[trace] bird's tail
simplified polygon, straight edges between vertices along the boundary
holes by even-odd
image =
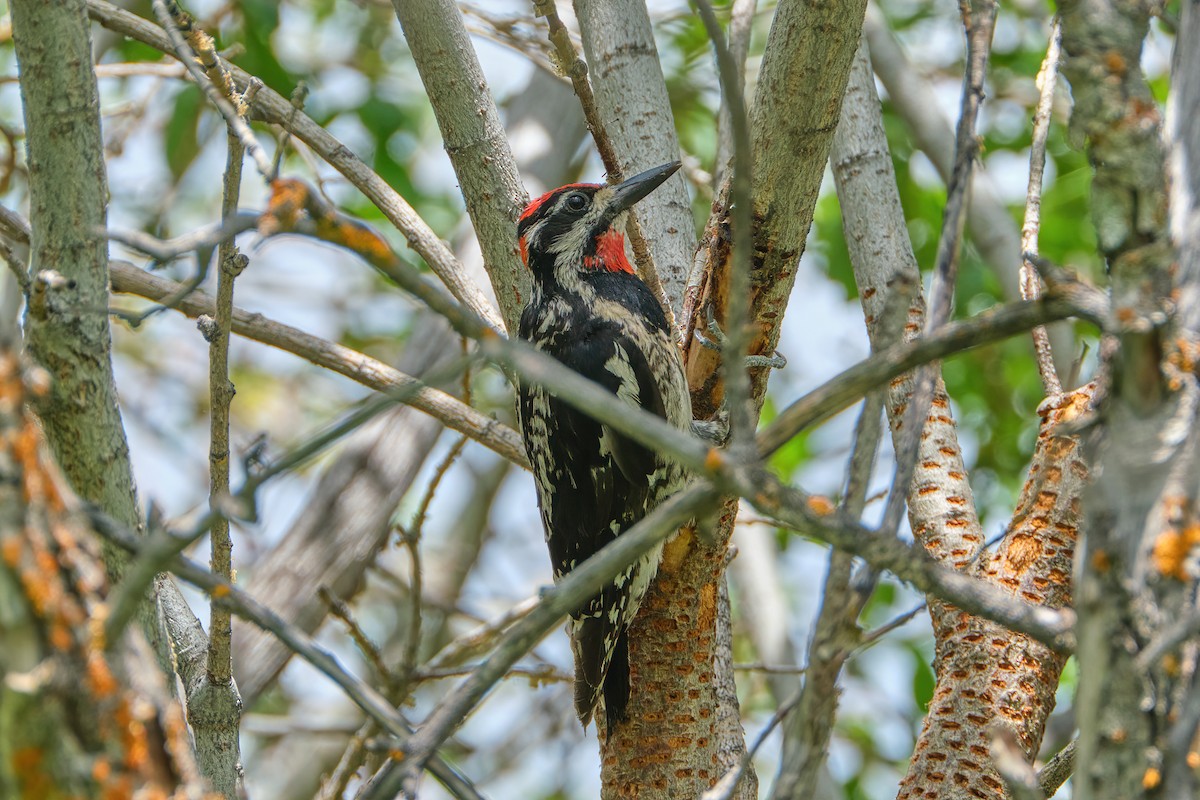
[[[608,733],[626,719],[630,690],[630,681],[627,631],[621,631],[607,661],[596,630],[587,630],[594,626],[584,625],[573,638],[575,663],[574,701],[576,713],[581,723],[586,727],[592,719],[603,696],[603,702]]]

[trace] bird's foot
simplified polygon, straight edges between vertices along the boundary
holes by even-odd
[[[694,335],[703,347],[720,352],[725,348],[728,342],[728,338],[714,318],[711,306],[705,310],[706,320],[706,335],[696,331]],[[762,368],[781,369],[786,366],[787,362],[786,358],[776,350],[772,355],[766,355],[752,354],[745,357],[745,367],[750,368]]]

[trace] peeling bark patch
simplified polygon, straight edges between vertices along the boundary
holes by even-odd
[[[1035,536],[1018,532],[1012,536],[1009,542],[1006,555],[1006,566],[1015,573],[1023,573],[1043,552],[1042,544]]]
[[[715,583],[705,583],[700,590],[700,600],[697,623],[700,630],[711,630],[715,625],[717,606],[717,588]]]

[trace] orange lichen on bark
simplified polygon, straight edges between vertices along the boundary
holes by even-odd
[[[1152,561],[1157,571],[1164,576],[1183,581],[1190,581],[1194,576],[1189,573],[1189,557],[1194,549],[1200,544],[1200,521],[1186,497],[1170,496],[1163,499],[1164,528],[1156,537],[1151,555]]]
[[[807,504],[810,510],[814,513],[821,516],[826,516],[832,514],[836,511],[836,506],[828,497],[821,495],[812,495],[807,499]]]
[[[139,717],[128,710],[136,705],[153,715],[160,706],[127,687],[116,661],[104,650],[99,635],[107,587],[99,547],[74,507],[75,503],[41,439],[40,428],[24,402],[34,392],[27,387],[28,373],[12,355],[0,352],[0,462],[15,479],[0,488],[0,568],[14,576],[24,598],[25,623],[40,632],[26,657],[40,660],[56,678],[30,686],[32,708],[41,719],[14,732],[10,740],[22,798],[89,796],[106,798],[169,797],[185,788],[177,777],[187,770],[173,767],[157,776],[148,773],[149,754],[162,746]],[[60,731],[60,740],[21,746],[21,736],[45,729]],[[190,746],[166,761],[180,765],[191,759]]]
[[[264,236],[297,230],[305,213],[314,224],[317,237],[350,250],[377,267],[386,268],[396,265],[399,259],[387,241],[370,226],[340,213],[302,180],[278,178],[271,182],[272,193],[265,213],[259,218],[258,231]]]

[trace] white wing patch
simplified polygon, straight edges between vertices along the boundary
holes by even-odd
[[[618,378],[617,397],[626,404],[633,406],[640,406],[641,402],[639,384],[627,352],[621,345],[615,345],[613,354],[604,364],[605,370]],[[611,456],[614,451],[612,444],[612,438],[615,434],[609,426],[603,425],[599,446],[601,457]]]

